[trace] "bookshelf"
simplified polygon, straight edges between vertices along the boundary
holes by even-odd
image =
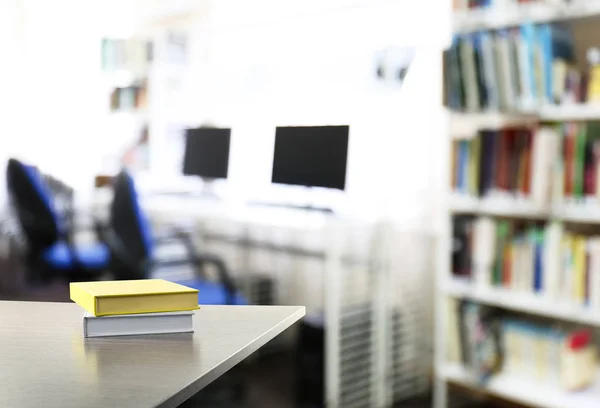
[[[590,258],[586,258],[581,298],[564,297],[563,290],[573,296],[580,288],[561,289],[564,267],[562,258],[546,256],[538,262],[535,243],[531,252],[536,264],[555,264],[557,288],[548,291],[546,282],[538,287],[534,276],[537,266],[528,266],[531,277],[530,287],[517,287],[514,282],[494,282],[491,259],[483,261],[490,253],[469,260],[472,276],[456,275],[451,254],[457,240],[453,234],[455,217],[472,217],[475,221],[484,219],[493,242],[486,244],[489,252],[497,252],[498,225],[504,222],[511,224],[511,238],[521,243],[542,235],[547,239],[551,225],[557,235],[554,249],[563,255],[565,237],[577,236],[581,240],[586,256],[590,256],[590,240],[600,237],[600,201],[587,190],[587,167],[579,168],[579,193],[574,192],[577,187],[563,187],[567,166],[572,166],[563,148],[567,136],[564,123],[574,123],[587,129],[589,122],[600,122],[600,102],[586,93],[583,97],[578,92],[589,84],[581,85],[577,81],[577,95],[564,95],[570,92],[567,85],[559,100],[553,100],[554,92],[541,91],[532,99],[520,99],[508,107],[497,90],[495,106],[489,107],[491,97],[473,109],[473,95],[462,94],[462,109],[457,110],[449,101],[449,167],[448,183],[451,187],[445,200],[446,220],[437,254],[435,371],[434,408],[448,407],[448,384],[456,384],[519,404],[540,407],[596,407],[600,398],[600,368],[596,368],[594,380],[578,391],[568,390],[564,383],[543,381],[528,373],[523,375],[500,368],[484,379],[478,371],[465,362],[452,357],[447,345],[453,335],[451,330],[464,330],[462,322],[448,313],[459,302],[467,302],[500,311],[513,318],[559,328],[565,340],[569,338],[569,330],[595,330],[600,327],[600,308],[591,299],[592,274]],[[478,36],[480,32],[492,32],[472,41],[475,58],[481,58],[475,65],[473,75],[480,75],[488,82],[486,62],[476,52],[487,53],[484,41],[494,41],[509,32],[511,42],[516,32],[526,35],[521,26],[537,27],[558,22],[573,31],[573,55],[568,68],[574,71],[580,80],[590,67],[586,65],[586,47],[600,47],[591,37],[591,27],[600,21],[600,0],[553,1],[536,0],[521,5],[516,1],[494,2],[500,6],[455,11],[453,18],[454,34],[462,38]],[[473,179],[470,161],[462,171],[463,182],[458,181],[456,143],[467,143],[483,157],[484,142],[474,148],[474,142],[486,132],[496,132],[495,137],[504,138],[504,129],[517,129],[515,140],[529,141],[516,147],[518,159],[508,161],[508,167],[521,166],[521,156],[528,163],[543,160],[545,165],[535,170],[528,168],[530,185],[524,186],[520,171],[504,170],[515,180],[493,181],[490,186],[480,180],[484,176],[483,159],[477,167],[478,176]],[[542,155],[535,151],[535,141],[541,139],[540,129],[561,141],[554,146],[545,146],[547,152]],[[477,249],[470,248],[471,253],[480,250],[482,245],[476,241],[470,241]],[[528,224],[525,230],[515,233],[516,224]],[[501,326],[499,343],[506,341]],[[474,235],[482,232],[474,221]],[[543,179],[542,186],[533,186],[539,177]],[[567,279],[577,279],[571,268]],[[510,58],[523,58],[519,51]],[[523,65],[518,62],[516,70],[523,71]],[[524,92],[523,81],[516,88]],[[595,140],[583,137],[584,143]],[[528,130],[519,136],[520,128]],[[516,50],[523,46],[517,41]],[[481,269],[486,271],[482,280]]]
[[[569,3],[533,2],[516,6],[499,6],[488,8],[465,10],[455,12],[453,27],[455,33],[466,33],[483,30],[491,30],[520,25],[527,22],[540,23],[570,20],[596,16],[600,15],[600,2],[592,0],[575,0]]]

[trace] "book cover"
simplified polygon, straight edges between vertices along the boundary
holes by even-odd
[[[494,38],[489,32],[482,32],[480,35],[480,40],[481,54],[483,65],[483,74],[487,95],[488,108],[494,110],[498,110],[500,107],[498,92],[499,87],[497,81],[494,43]]]
[[[574,171],[573,178],[574,178],[573,185],[573,193],[574,197],[580,199],[583,197],[584,187],[584,172],[585,150],[587,127],[585,123],[579,125],[575,141]]]
[[[502,110],[512,110],[514,107],[514,99],[515,99],[512,86],[512,79],[510,67],[510,53],[508,35],[506,31],[501,31],[495,35],[494,40],[495,58],[497,79],[499,100],[500,106]]]
[[[481,151],[479,165],[481,171],[479,181],[478,192],[480,196],[485,196],[489,192],[490,192],[494,185],[494,173],[495,159],[494,151],[497,132],[493,131],[483,130],[481,133]]]
[[[70,282],[70,299],[95,316],[100,316],[126,314],[151,313],[190,310],[198,310],[198,290],[160,279],[147,279],[143,280],[102,281],[90,282]]]
[[[495,183],[496,188],[501,191],[506,191],[508,187],[509,157],[508,136],[508,131],[502,130],[498,136],[498,139],[496,153],[496,159],[497,167]]]
[[[573,276],[573,238],[571,234],[566,231],[563,235],[561,242],[561,256],[562,260],[560,269],[561,275],[559,281],[559,299],[563,301],[568,301],[572,300]]]
[[[489,82],[488,84],[485,71],[484,54],[482,39],[482,33],[477,33],[473,35],[473,53],[475,65],[476,82],[478,90],[479,104],[480,109],[490,109],[489,98]]]
[[[469,216],[457,216],[453,218],[453,222],[452,253],[452,271],[453,275],[458,276],[471,277],[472,261],[472,254],[471,250],[472,246],[473,228],[473,217]]]
[[[543,253],[543,263],[541,289],[542,293],[552,300],[558,299],[560,283],[561,257],[561,246],[562,224],[553,220],[546,226]]]
[[[84,337],[96,337],[159,334],[176,333],[189,333],[194,331],[193,322],[194,311],[187,311],[156,313],[132,314],[96,317],[89,312],[85,310],[83,321],[83,327]]]
[[[462,140],[459,143],[458,169],[458,188],[461,193],[468,194],[468,181],[469,177],[468,174],[469,155],[470,145],[468,141]]]
[[[457,141],[452,141],[451,158],[451,188],[454,190],[458,190],[458,155],[459,145]]]
[[[582,236],[575,236],[573,247],[574,262],[573,269],[572,298],[576,304],[583,305],[585,300],[585,272],[586,268],[585,261],[585,238]]]
[[[523,59],[521,49],[522,47],[521,34],[519,29],[516,28],[509,30],[509,60],[513,93],[515,98],[513,108],[523,108],[523,97],[525,90],[522,88],[526,81],[521,77],[527,72],[522,70]]]
[[[467,111],[478,111],[480,107],[479,87],[478,87],[474,45],[472,36],[467,35],[462,37],[462,42],[460,50],[460,63],[462,71],[463,85],[465,97],[465,103]]]
[[[572,196],[574,192],[574,186],[575,150],[575,142],[577,129],[577,125],[572,123],[567,123],[563,125],[563,132],[564,138],[563,145],[564,169],[563,167],[564,181],[564,195],[568,197]]]
[[[544,279],[543,273],[544,240],[544,235],[541,231],[537,230],[534,233],[534,270],[533,289],[535,293],[541,293],[543,289],[544,285],[543,279]]]
[[[547,29],[545,25],[539,25],[535,27],[535,31],[533,45],[534,73],[537,101],[538,104],[544,104],[551,103],[551,97],[547,87],[549,83],[548,79],[547,68],[545,57]]]
[[[452,47],[444,53],[445,59],[445,69],[447,101],[448,105],[451,109],[459,111],[465,109],[465,100],[461,65],[461,41],[459,37],[454,37]]]
[[[535,105],[537,94],[536,94],[534,65],[535,29],[533,24],[530,23],[524,24],[520,27],[518,42],[519,54],[520,81],[521,79],[521,107],[525,109],[533,108]]]
[[[506,247],[508,246],[509,226],[507,220],[499,220],[496,224],[496,241],[495,260],[492,278],[491,280],[493,285],[502,285],[504,278],[504,264],[506,261]]]
[[[471,140],[469,163],[469,194],[476,196],[478,194],[479,186],[480,170],[479,163],[480,165],[481,145],[481,137],[477,137]]]

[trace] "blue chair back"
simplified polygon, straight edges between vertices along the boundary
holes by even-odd
[[[124,248],[126,260],[129,267],[133,266],[137,269],[144,269],[152,259],[153,255],[153,243],[150,223],[143,213],[139,201],[137,192],[132,178],[126,170],[122,170],[114,179],[114,196],[110,211],[110,224],[115,234]],[[147,270],[138,270],[137,273],[147,275]]]
[[[8,192],[16,213],[19,222],[31,246],[37,249],[42,249],[52,245],[60,239],[66,232],[64,223],[55,208],[51,193],[38,170],[15,159],[11,158],[8,162],[7,169],[7,182]]]

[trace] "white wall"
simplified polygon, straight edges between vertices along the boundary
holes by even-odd
[[[442,0],[438,11],[432,2],[364,2],[336,1],[327,6],[322,2],[260,1],[251,3],[228,0],[218,3],[210,22],[196,27],[195,72],[202,72],[202,81],[196,84],[198,117],[233,129],[230,169],[230,182],[247,191],[265,190],[269,187],[275,125],[351,124],[347,186],[348,196],[356,202],[417,222],[429,217],[434,175],[438,170],[428,158],[435,154],[435,140],[444,133],[444,118],[441,108],[441,67],[440,52],[449,32]],[[411,71],[402,88],[377,81],[374,74],[377,52],[390,45],[418,45],[418,52]]]
[[[449,40],[450,4],[447,0],[423,2],[408,1],[304,0],[219,0],[197,2],[211,11],[209,18],[202,18],[194,29],[193,80],[191,84],[190,117],[198,121],[207,120],[234,127],[230,176],[234,188],[248,192],[268,189],[275,126],[285,124],[320,124],[348,123],[352,125],[348,178],[348,195],[358,201],[412,220],[425,219],[436,172],[435,160],[423,160],[436,156],[435,138],[443,134],[444,118],[440,108],[441,76],[440,48]],[[0,159],[13,155],[33,162],[80,189],[90,189],[93,175],[101,168],[104,150],[116,144],[114,133],[103,125],[107,108],[100,69],[99,40],[109,32],[126,35],[138,2],[58,0],[0,0],[0,42],[8,44],[5,53],[14,62],[0,65],[0,106],[5,114],[0,122]],[[402,90],[376,81],[373,74],[376,52],[390,45],[418,45],[418,53]],[[25,6],[19,15],[18,3]]]
[[[0,158],[0,205],[4,200],[6,191],[5,182],[5,163],[11,152],[11,146],[18,144],[22,138],[22,131],[21,127],[22,119],[19,115],[21,102],[19,90],[20,86],[20,78],[18,69],[20,56],[19,49],[20,34],[19,27],[20,14],[17,0],[0,0],[0,50],[2,50],[2,62],[0,66],[0,113]]]
[[[125,1],[31,0],[0,0],[0,39],[13,47],[18,58],[12,59],[10,46],[5,64],[4,53],[0,70],[13,69],[12,73],[0,75],[0,101],[10,101],[10,110],[4,109],[0,129],[11,129],[0,136],[0,159],[15,156],[39,166],[42,170],[62,179],[80,191],[89,191],[93,186],[93,176],[101,169],[103,157],[108,151],[123,144],[114,138],[121,137],[107,121],[108,103],[106,77],[102,74],[100,46],[103,35],[131,35],[130,17],[134,14],[134,7]],[[17,33],[7,37],[3,32]]]

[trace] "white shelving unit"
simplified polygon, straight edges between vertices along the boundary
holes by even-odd
[[[543,219],[552,219],[569,223],[590,224],[600,224],[600,202],[578,203],[563,203],[559,205],[549,206],[541,206],[525,199],[517,199],[505,197],[492,197],[480,199],[472,196],[459,194],[450,194],[449,211],[453,214],[471,214],[510,218]]]
[[[489,129],[491,130],[524,125],[535,123],[539,120],[537,115],[524,113],[504,114],[497,112],[488,112],[484,113],[450,113],[450,119],[451,133],[454,138],[461,139],[468,139],[474,137],[480,129]]]
[[[522,293],[504,289],[485,287],[478,287],[469,281],[455,278],[453,279],[448,279],[442,289],[445,294],[452,297],[472,300],[482,304],[498,307],[508,310],[518,311],[540,316],[575,322],[588,325],[600,326],[600,310],[593,310],[584,306],[570,304],[534,294]]]
[[[596,382],[596,386],[577,392],[563,392],[556,386],[546,385],[524,378],[500,374],[489,381],[485,388],[486,393],[511,400],[517,403],[535,407],[558,408],[597,408],[600,395],[600,382]],[[443,367],[438,374],[448,381],[468,387],[478,387],[464,367],[454,364],[450,364]]]
[[[446,357],[446,341],[448,333],[448,299],[466,299],[507,310],[582,324],[600,327],[600,310],[593,310],[580,305],[568,304],[542,296],[477,285],[470,281],[452,278],[450,270],[450,260],[452,236],[452,215],[463,213],[488,216],[561,221],[567,223],[600,224],[600,203],[595,202],[561,203],[538,205],[527,200],[495,196],[483,199],[448,192],[445,202],[446,216],[436,254],[435,361],[434,408],[446,408],[448,404],[448,383],[454,383],[511,401],[530,406],[550,408],[588,408],[600,406],[600,369],[595,385],[584,390],[576,392],[563,391],[558,384],[549,384],[504,373],[495,374],[484,386],[478,383],[462,365],[449,362]],[[600,16],[600,0],[574,0],[567,4],[532,3],[513,8],[496,7],[489,9],[455,12],[453,26],[455,34],[497,29],[519,25],[528,22],[538,23]],[[450,113],[449,137],[443,143],[448,153],[444,164],[449,170],[451,139],[472,139],[482,128],[491,130],[539,122],[600,120],[600,104],[541,106],[533,112],[515,112],[506,114],[495,112],[473,113]],[[446,186],[450,185],[450,175],[448,171]]]
[[[450,198],[450,211],[454,214],[459,214],[463,213],[487,215],[500,217],[517,218],[528,218],[539,219],[551,217],[554,213],[550,208],[538,205],[526,199],[514,199],[506,197],[493,197],[481,199],[472,196],[457,194],[452,194]]]

